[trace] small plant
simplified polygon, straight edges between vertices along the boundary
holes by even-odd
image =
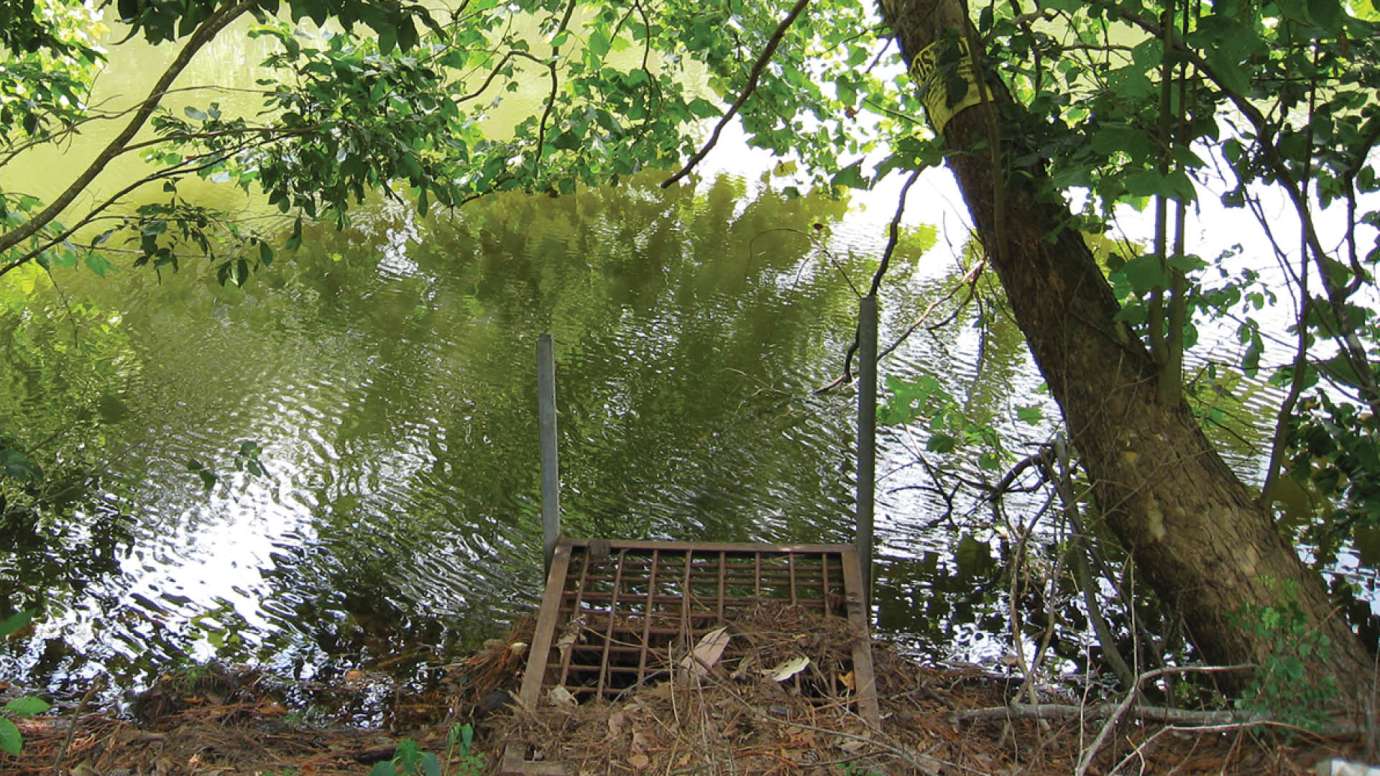
[[[368,776],[480,776],[484,773],[487,763],[484,757],[473,751],[472,747],[474,731],[470,724],[452,726],[448,734],[446,755],[444,763],[435,754],[422,751],[416,741],[407,737],[398,743],[392,759],[376,764]]]
[[[446,764],[448,768],[454,762],[455,770],[448,772],[453,776],[480,776],[486,768],[486,759],[472,749],[474,734],[473,728],[470,724],[458,725],[452,725],[448,734]]]
[[[12,755],[19,755],[23,748],[23,738],[13,719],[37,715],[45,712],[51,707],[46,701],[34,696],[21,696],[8,701],[0,710],[0,750]],[[28,624],[32,618],[32,611],[22,611],[0,622],[0,639],[6,638]]]
[[[1332,678],[1311,669],[1311,664],[1328,658],[1331,646],[1328,637],[1310,625],[1299,602],[1296,585],[1287,581],[1277,586],[1279,597],[1274,605],[1246,607],[1236,618],[1238,626],[1271,644],[1271,652],[1256,670],[1253,680],[1236,704],[1241,708],[1266,714],[1279,721],[1316,730],[1327,721],[1327,707],[1337,694],[1337,687]]]

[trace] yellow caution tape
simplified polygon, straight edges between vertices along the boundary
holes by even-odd
[[[937,132],[941,132],[954,115],[970,107],[982,104],[982,99],[967,41],[961,38],[956,41],[959,57],[957,63],[940,63],[941,47],[955,45],[951,40],[938,40],[928,46],[915,57],[911,65],[911,74],[920,87],[922,100],[931,123]],[[946,84],[956,74],[967,86],[965,93],[958,99],[951,98]]]

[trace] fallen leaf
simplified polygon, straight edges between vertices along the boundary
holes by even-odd
[[[578,706],[578,701],[572,693],[566,688],[558,685],[552,688],[548,694],[548,698],[553,706],[572,708]]]
[[[778,682],[784,681],[798,674],[810,664],[810,658],[806,656],[799,656],[787,660],[770,669],[763,670],[763,674]]]
[[[747,674],[750,667],[754,664],[755,660],[753,655],[749,654],[743,658],[735,669],[730,675],[732,679],[736,680],[741,679]]]
[[[584,623],[584,614],[573,617],[565,626],[561,637],[557,640],[556,644],[564,664],[567,659],[567,655],[570,650],[579,639]]]
[[[636,770],[641,771],[649,767],[651,762],[647,755],[640,753],[636,753],[629,756],[627,759],[628,764]]]
[[[854,671],[850,671],[846,673],[838,675],[838,680],[850,691],[856,691]]]
[[[862,751],[867,746],[867,742],[859,739],[847,739],[838,744],[841,750],[851,755],[855,755]]]
[[[617,738],[621,736],[626,720],[625,712],[619,711],[610,715],[607,723],[611,737]]]
[[[689,669],[695,676],[703,676],[707,673],[707,669],[713,666],[720,658],[731,638],[725,626],[710,631],[703,636],[693,650],[691,654],[682,659],[681,666]]]

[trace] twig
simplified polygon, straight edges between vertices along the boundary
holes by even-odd
[[[774,717],[753,706],[728,687],[711,676],[709,680],[729,690],[727,695],[745,708],[755,717],[762,720],[847,739],[864,743],[886,752],[903,762],[920,770],[924,770],[923,765],[908,752],[871,736],[855,734],[845,731],[821,727],[785,718]],[[943,765],[976,773],[980,772],[962,765],[941,761],[936,758],[931,758]]]
[[[74,713],[66,735],[62,744],[57,753],[52,766],[55,774],[60,772],[61,764],[72,742],[80,723],[80,719],[87,706],[96,693],[104,687],[105,682],[103,677],[98,677],[81,699]]]
[[[687,176],[708,154],[717,143],[723,129],[732,119],[755,90],[761,75],[790,27],[808,5],[809,0],[797,0],[796,4],[778,26],[760,54],[749,74],[748,80],[740,94],[715,126],[708,141],[680,170],[660,184],[661,188],[667,188]]]
[[[882,280],[887,270],[899,240],[900,223],[903,218],[909,191],[923,170],[917,169],[912,171],[904,183],[898,195],[897,207],[888,227],[888,241],[883,251],[881,259],[869,287],[869,295],[873,296],[877,294]],[[849,382],[852,378],[852,361],[858,350],[860,331],[856,327],[853,341],[845,356],[843,382]]]
[[[957,722],[1018,719],[1056,720],[1117,718],[1121,704],[1103,703],[1090,706],[1046,703],[1035,704],[1015,702],[1005,706],[971,709],[954,712],[953,719]],[[1137,706],[1129,711],[1122,711],[1119,715],[1147,721],[1200,725],[1236,724],[1261,721],[1264,717],[1251,713],[1227,710],[1213,711],[1199,711],[1157,706]]]
[[[911,172],[903,184],[898,195],[897,207],[888,227],[888,241],[884,249],[881,260],[871,282],[869,294],[874,296],[878,291],[882,280],[886,272],[899,240],[900,223],[904,215],[909,191],[916,182],[923,169],[917,168]]]
[[[1108,736],[1139,695],[1139,687],[1147,680],[1161,676],[1178,673],[1218,673],[1248,670],[1256,667],[1251,664],[1240,664],[1228,666],[1172,666],[1155,669],[1142,673],[1120,703],[1115,707],[1100,731],[1081,759],[1074,776],[1085,776],[1096,754]],[[1226,724],[1240,724],[1235,721]]]
[[[1087,535],[1083,528],[1077,496],[1073,489],[1072,470],[1069,459],[1067,445],[1061,434],[1056,440],[1053,448],[1058,467],[1057,475],[1049,458],[1041,460],[1045,475],[1054,485],[1064,505],[1064,510],[1073,533],[1070,551],[1072,555],[1075,574],[1083,591],[1090,621],[1102,647],[1104,659],[1118,677],[1124,688],[1133,689],[1135,685],[1135,674],[1117,648],[1114,637],[1102,613],[1092,581],[1092,575],[1083,543]]]

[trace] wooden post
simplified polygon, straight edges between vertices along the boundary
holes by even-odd
[[[877,358],[878,324],[876,296],[870,295],[860,299],[857,446],[856,539],[859,560],[862,571],[862,585],[864,604],[870,620],[871,616],[874,522],[875,450],[877,379],[876,366]]]
[[[539,429],[540,437],[544,570],[549,571],[560,530],[559,479],[557,436],[554,345],[551,334],[540,334],[538,341],[537,352],[538,370]]]

